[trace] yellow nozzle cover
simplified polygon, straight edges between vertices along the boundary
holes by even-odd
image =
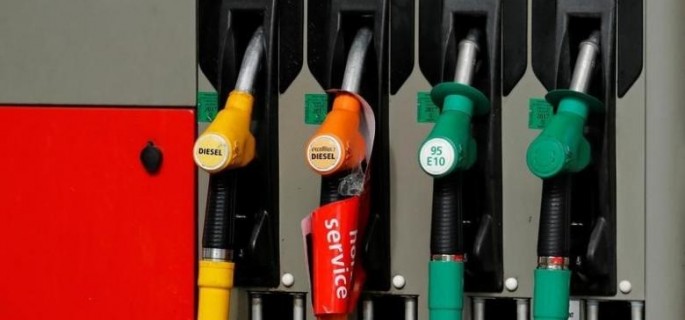
[[[194,160],[199,167],[208,172],[214,173],[231,168],[243,167],[250,163],[255,157],[255,139],[250,130],[251,115],[253,103],[253,96],[247,92],[234,91],[229,95],[224,109],[219,112],[215,119],[203,133],[197,139],[193,150]]]
[[[230,296],[233,283],[234,264],[230,262],[213,261],[201,260],[199,266],[198,287],[199,287],[198,310],[197,320],[227,320],[230,312]]]

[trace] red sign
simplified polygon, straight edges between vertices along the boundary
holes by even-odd
[[[359,213],[360,197],[353,197],[346,200],[335,202],[317,209],[312,215],[311,223],[312,231],[312,249],[314,304],[315,314],[345,314],[351,311],[349,304],[351,300],[356,266],[357,266],[357,252],[361,240],[359,229]]]

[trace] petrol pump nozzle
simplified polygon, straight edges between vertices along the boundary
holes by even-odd
[[[543,131],[530,145],[527,152],[527,163],[531,172],[537,176],[544,179],[550,178],[564,172],[577,172],[582,170],[589,164],[591,156],[590,145],[583,135],[583,129],[590,110],[600,111],[603,105],[600,101],[586,93],[589,87],[599,51],[599,33],[595,32],[586,40],[581,43],[579,52],[576,62],[570,87],[568,90],[555,90],[548,93],[546,99],[556,107],[557,111]]]
[[[480,50],[479,43],[481,37],[479,29],[472,29],[460,43],[454,82],[443,83],[435,87],[430,94],[435,105],[442,106],[442,112],[433,129],[419,150],[419,163],[425,172],[434,177],[433,202],[431,224],[431,260],[429,264],[429,311],[431,320],[462,320],[464,280],[464,259],[461,205],[461,178],[459,172],[470,168],[476,162],[476,143],[471,134],[471,118],[475,115],[487,114],[489,110],[489,102],[486,96],[478,90],[470,86],[477,67],[477,55]]]
[[[590,145],[583,135],[583,131],[590,109],[601,109],[601,102],[587,94],[597,56],[600,50],[599,43],[599,32],[594,32],[589,38],[581,43],[569,90],[552,90],[545,98],[557,107],[557,111],[543,131],[531,144],[527,153],[527,164],[532,173],[544,180],[538,240],[538,266],[534,274],[534,320],[568,320],[571,270],[568,270],[570,245],[569,230],[570,225],[569,196],[571,185],[571,173],[583,170],[590,163]]]
[[[230,313],[230,297],[233,284],[234,265],[233,260],[233,218],[230,206],[234,203],[236,185],[236,180],[230,171],[221,172],[222,170],[246,166],[255,156],[255,139],[249,130],[253,100],[252,93],[255,80],[265,48],[264,31],[260,26],[254,33],[246,49],[235,88],[228,97],[225,108],[217,114],[216,118],[197,140],[194,147],[194,159],[199,167],[211,173],[209,185],[207,208],[203,237],[202,259],[199,264],[198,281],[198,320],[227,320]]]
[[[359,168],[365,158],[366,148],[366,142],[360,130],[362,118],[362,105],[356,94],[359,90],[367,52],[373,34],[370,29],[364,27],[358,30],[349,51],[341,90],[336,92],[331,111],[327,115],[324,121],[307,144],[305,152],[309,166],[316,172],[322,176],[321,195],[321,205],[324,206],[330,203],[337,202],[346,198],[339,191],[340,182],[350,171]],[[316,316],[318,320],[344,320],[348,318],[345,308],[332,309],[324,308]],[[325,285],[320,287],[316,285],[316,277],[312,285],[314,290],[324,290]],[[314,297],[326,296],[325,292],[313,292]],[[313,268],[317,268],[316,256],[312,262]],[[324,269],[329,262],[325,261],[319,270]],[[356,220],[357,217],[348,217],[344,220]],[[354,210],[345,212],[347,214],[357,214]],[[316,237],[313,233],[312,238],[315,243]]]
[[[194,160],[199,167],[210,173],[220,172],[226,169],[243,167],[249,164],[255,157],[255,139],[250,130],[251,115],[254,99],[252,95],[254,88],[254,83],[261,64],[261,60],[265,50],[264,30],[260,27],[255,32],[246,49],[234,90],[229,95],[224,108],[218,113],[215,119],[209,126],[198,138],[194,147]]]
[[[360,101],[352,93],[358,93],[366,55],[372,36],[371,30],[367,28],[361,28],[357,33],[349,51],[341,91],[337,93],[331,110],[327,115],[324,121],[312,138],[308,142],[306,149],[307,162],[311,168],[319,174],[325,176],[329,176],[348,171],[359,167],[365,156],[366,144],[360,130],[362,107]]]
[[[477,55],[480,50],[480,31],[473,29],[468,34],[460,43],[454,82],[441,83],[432,90],[431,97],[435,104],[442,107],[442,111],[433,129],[422,145],[419,152],[419,162],[423,170],[428,174],[435,177],[441,177],[446,176],[457,170],[467,170],[476,162],[476,144],[471,134],[471,118],[475,115],[485,115],[489,110],[489,102],[487,97],[478,90],[470,86],[477,64]]]

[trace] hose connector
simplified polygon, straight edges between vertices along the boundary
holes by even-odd
[[[569,268],[570,263],[570,259],[567,257],[538,257],[538,268],[545,269],[561,270],[565,270]]]

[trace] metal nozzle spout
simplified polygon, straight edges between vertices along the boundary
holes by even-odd
[[[481,38],[481,32],[477,29],[471,29],[467,35],[459,44],[459,51],[455,75],[455,82],[470,85],[476,70],[477,62],[477,56],[480,49],[479,43]]]
[[[574,70],[573,75],[569,89],[578,92],[586,93],[590,86],[592,75],[600,49],[600,35],[599,31],[594,31],[589,38],[581,42],[579,51]]]
[[[261,59],[264,54],[266,45],[265,40],[264,31],[262,27],[258,27],[254,33],[246,49],[236,82],[235,89],[237,91],[252,93],[254,89],[254,84],[256,77],[261,65]]]
[[[360,87],[362,74],[364,69],[364,64],[369,45],[372,38],[372,31],[365,27],[360,29],[356,34],[348,54],[346,66],[341,89],[345,91],[356,93],[358,92]]]

